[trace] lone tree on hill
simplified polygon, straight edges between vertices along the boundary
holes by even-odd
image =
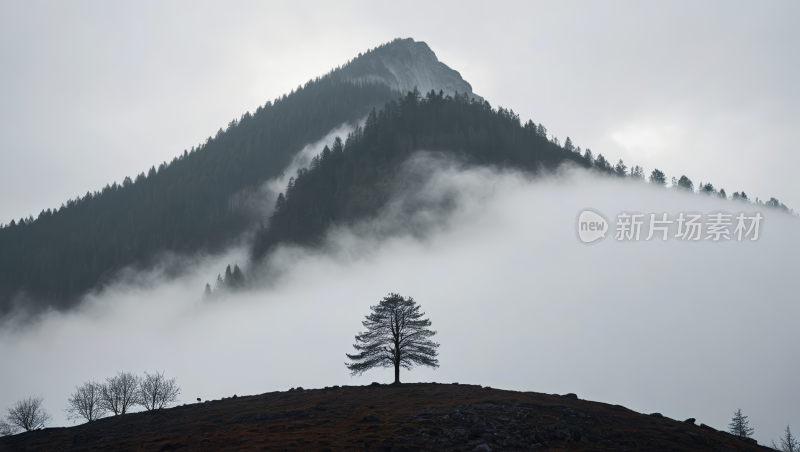
[[[437,333],[426,328],[431,325],[430,320],[421,318],[426,314],[418,312],[420,308],[411,297],[405,298],[395,293],[391,293],[380,301],[378,305],[369,307],[373,311],[362,323],[367,331],[355,336],[356,342],[353,346],[360,353],[346,356],[354,362],[345,365],[351,371],[351,375],[359,375],[373,368],[380,367],[395,367],[395,384],[400,384],[399,374],[401,367],[410,370],[417,364],[434,368],[439,367],[436,349],[440,345],[428,339]]]
[[[729,429],[730,433],[740,438],[744,439],[752,436],[754,429],[748,426],[747,416],[742,415],[741,409],[737,409],[737,410],[734,414],[732,421],[729,425]]]

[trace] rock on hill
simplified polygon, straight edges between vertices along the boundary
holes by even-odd
[[[640,414],[618,405],[579,400],[573,395],[563,396],[500,390],[472,385],[428,384],[379,385],[349,386],[310,390],[297,389],[244,397],[235,397],[181,406],[154,413],[134,413],[67,428],[52,428],[0,438],[0,451],[62,450],[67,451],[114,450],[186,451],[201,450],[360,451],[511,451],[537,449],[581,451],[601,451],[641,449],[687,451],[754,451],[771,450],[739,439],[727,433],[657,415]]]
[[[460,73],[439,61],[435,54],[425,42],[416,42],[411,38],[396,40],[361,54],[337,72],[342,79],[357,82],[362,81],[379,82],[387,85],[394,91],[404,94],[416,87],[423,93],[442,90],[447,94],[459,92],[477,100],[484,99],[473,92],[471,85],[461,77]]]

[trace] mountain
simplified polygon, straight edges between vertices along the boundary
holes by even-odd
[[[613,167],[601,154],[594,158],[588,149],[584,154],[566,138],[563,148],[555,138],[548,139],[546,127],[528,121],[523,124],[513,110],[495,108],[475,93],[459,73],[443,64],[424,42],[398,39],[365,52],[351,61],[232,121],[198,145],[144,172],[65,202],[61,207],[0,226],[0,317],[16,310],[70,309],[80,301],[81,296],[114,280],[122,268],[147,266],[168,258],[220,252],[247,231],[257,230],[251,249],[251,260],[256,266],[280,243],[315,245],[331,225],[349,225],[377,214],[398,187],[398,176],[409,156],[419,151],[436,151],[456,155],[464,164],[505,166],[532,173],[568,162],[605,173],[644,180],[643,171],[636,165],[629,175],[622,161]],[[353,125],[365,117],[367,122],[343,139],[339,138],[299,171],[276,201],[263,197],[264,183],[282,176],[300,150],[345,123]],[[239,286],[246,277],[236,267],[224,285]],[[725,197],[725,192],[705,183],[700,191]],[[171,259],[170,274],[180,274],[182,259]],[[264,204],[276,202],[273,216],[266,220]],[[693,190],[692,182],[684,176],[677,185]],[[766,205],[789,210],[773,197]],[[748,199],[737,191],[733,199]]]
[[[437,91],[442,90],[444,94],[454,95],[456,93],[464,94],[479,101],[484,99],[473,92],[471,85],[463,79],[459,73],[438,60],[435,54],[426,43],[407,38],[394,40],[390,43],[368,51],[364,55],[360,54],[338,73],[342,80],[360,83],[367,82],[375,82],[387,85],[393,90],[404,94],[417,89],[422,92]]]
[[[449,451],[516,451],[533,449],[583,451],[612,451],[637,449],[695,451],[717,450],[756,451],[773,450],[705,425],[676,420],[657,414],[641,414],[621,406],[578,399],[573,393],[563,396],[530,392],[508,391],[473,385],[427,383],[392,385],[373,384],[369,386],[347,386],[308,390],[298,389],[188,404],[152,413],[142,412],[110,417],[72,427],[44,429],[0,438],[0,451],[47,450],[80,451],[104,450],[125,451],[146,449],[159,451],[222,450],[340,451],[372,451],[393,452],[426,450]]]
[[[146,266],[166,252],[184,255],[219,251],[245,230],[262,220],[257,207],[260,187],[267,181],[281,175],[295,156],[306,144],[319,140],[335,127],[364,118],[372,109],[404,94],[416,86],[472,94],[470,85],[456,72],[440,62],[425,43],[399,39],[371,50],[345,65],[306,83],[291,92],[233,120],[199,145],[183,151],[170,162],[153,165],[147,173],[141,173],[65,202],[60,208],[43,210],[35,219],[31,216],[0,226],[0,316],[18,308],[32,310],[51,308],[66,309],[75,305],[83,294],[113,279],[118,270],[130,266]]]

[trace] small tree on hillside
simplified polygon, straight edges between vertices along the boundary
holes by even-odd
[[[428,329],[431,324],[430,320],[421,318],[426,314],[419,312],[420,306],[410,297],[406,299],[398,294],[391,293],[380,301],[378,305],[369,307],[373,311],[361,324],[368,330],[356,336],[356,343],[352,346],[360,353],[346,356],[354,362],[345,365],[351,371],[351,375],[359,375],[373,368],[380,367],[395,367],[395,384],[400,384],[399,373],[401,367],[410,370],[416,365],[428,366],[434,368],[439,367],[436,349],[440,345],[428,339],[437,333]]]
[[[117,415],[124,414],[133,407],[140,404],[139,399],[140,395],[139,388],[142,378],[130,372],[118,372],[115,377],[106,378],[106,383],[102,385],[101,400],[102,406],[107,410]]]
[[[771,446],[774,450],[779,450],[783,452],[800,452],[800,443],[797,438],[798,437],[793,436],[790,430],[789,425],[787,425],[784,435],[780,439],[782,446],[778,447],[773,440]]]
[[[740,438],[744,439],[752,436],[754,429],[748,426],[747,416],[742,415],[741,409],[737,409],[732,420],[731,424],[729,424],[729,429],[730,433]]]
[[[82,385],[76,386],[75,391],[68,400],[68,404],[65,410],[66,418],[74,421],[80,419],[85,419],[89,422],[94,421],[104,416],[107,412],[102,403],[101,392],[102,394],[102,385],[95,382],[87,382]]]
[[[5,436],[12,435],[18,433],[20,429],[16,426],[9,423],[4,420],[0,419],[0,436]]]
[[[157,371],[152,375],[145,372],[144,378],[142,378],[139,388],[139,402],[149,411],[160,410],[178,401],[177,397],[180,393],[180,387],[176,385],[176,378],[167,380],[164,376],[164,372],[158,373]]]
[[[50,414],[44,409],[43,404],[44,397],[32,397],[19,401],[12,407],[8,409],[8,413],[5,421],[14,428],[23,429],[26,431],[30,431],[45,427],[51,420]]]

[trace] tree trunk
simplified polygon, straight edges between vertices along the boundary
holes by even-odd
[[[400,384],[399,376],[400,370],[400,368],[399,363],[395,363],[395,379],[394,384]]]

